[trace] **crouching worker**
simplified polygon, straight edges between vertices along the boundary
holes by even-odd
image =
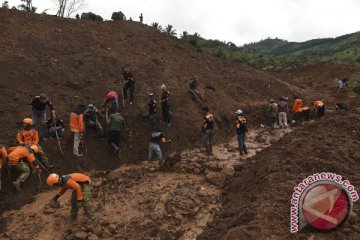
[[[315,101],[313,104],[313,112],[315,112],[317,116],[317,118],[319,118],[323,116],[324,116],[325,112],[325,106],[323,102],[321,101]]]
[[[59,176],[58,174],[53,173],[48,176],[47,181],[47,185],[51,187],[52,186],[57,186],[61,187],[60,192],[51,200],[49,204],[51,207],[58,206],[58,199],[69,189],[73,190],[71,197],[71,220],[76,220],[78,214],[79,208],[82,207],[87,218],[91,219],[93,217],[93,213],[91,201],[91,179],[87,175],[79,173],[74,173],[66,175]]]
[[[31,169],[31,173],[35,173],[40,171],[40,167],[37,163],[36,161],[35,154],[39,152],[39,148],[35,145],[30,146],[26,145],[24,146],[20,146],[9,148],[8,153],[8,163],[11,168],[15,168],[19,173],[20,174],[16,181],[13,182],[13,184],[18,191],[21,191],[21,187],[22,183],[26,181],[30,174],[30,170]]]

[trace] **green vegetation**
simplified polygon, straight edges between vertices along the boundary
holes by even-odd
[[[119,21],[120,19],[120,21],[124,20],[125,16],[123,12],[119,11],[120,12],[113,12],[111,18],[111,19],[115,21]]]
[[[157,22],[153,22],[151,25],[152,27],[160,31],[162,31],[162,26]]]
[[[270,57],[272,56],[266,56],[263,54],[259,55],[254,52],[247,52],[242,48],[237,46],[231,42],[224,42],[217,40],[207,40],[203,38],[197,33],[189,34],[185,31],[181,34],[180,38],[188,42],[192,45],[198,48],[199,50],[213,54],[218,57],[231,61],[235,62],[244,63],[254,67],[263,68],[274,68],[274,67],[282,64],[284,60],[280,58]]]
[[[289,61],[299,61],[303,62],[316,61],[323,61],[344,64],[360,64],[360,32],[345,35],[335,38],[316,39],[300,43],[294,42],[288,42],[284,40],[277,39],[271,39],[269,38],[256,43],[247,44],[243,46],[244,51],[249,52],[254,52],[258,54],[263,54],[269,56],[286,58]]]
[[[82,19],[90,20],[99,21],[103,21],[103,18],[102,17],[91,12],[87,12],[89,13],[82,13],[81,18]]]
[[[175,29],[173,29],[173,26],[169,24],[163,29],[163,33],[164,33],[170,36],[176,36],[177,34]]]

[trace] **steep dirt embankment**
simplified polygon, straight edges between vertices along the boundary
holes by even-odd
[[[358,112],[329,114],[323,119],[315,121],[298,128],[245,163],[244,168],[236,173],[236,177],[231,180],[223,195],[222,204],[222,210],[212,223],[205,229],[204,234],[198,239],[212,239],[216,240],[223,239],[231,240],[240,239],[359,239],[360,235],[358,215],[360,210],[359,203],[354,203],[353,211],[357,214],[343,227],[336,231],[327,233],[321,233],[308,229],[298,234],[290,234],[290,204],[293,188],[305,178],[310,175],[321,172],[333,172],[341,175],[350,181],[358,191],[360,187],[359,166],[358,162],[360,155],[358,150],[360,133],[360,125],[358,120],[360,116]]]

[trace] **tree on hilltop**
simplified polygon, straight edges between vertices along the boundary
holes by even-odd
[[[175,29],[173,29],[173,26],[169,24],[168,24],[163,31],[164,33],[170,36],[176,36],[177,34]]]
[[[8,1],[5,1],[3,2],[1,7],[4,8],[8,9],[9,7]]]
[[[111,19],[115,21],[119,21],[120,19],[120,21],[124,20],[125,15],[124,14],[122,11],[117,11],[119,12],[113,12],[111,18]]]
[[[85,6],[85,0],[53,0],[53,1],[57,7],[57,13],[56,15],[60,17],[65,17],[63,16],[69,17],[73,14],[81,9]]]
[[[181,39],[183,39],[187,38],[189,34],[188,33],[187,31],[183,31],[181,35],[180,36]]]
[[[35,13],[37,8],[32,5],[32,0],[22,0],[20,1],[25,3],[19,5],[18,7],[19,9],[24,11],[29,12]]]
[[[90,20],[99,21],[103,21],[103,18],[102,17],[91,12],[87,12],[89,13],[82,13],[81,18],[81,19]]]
[[[162,26],[157,22],[153,22],[151,25],[152,27],[160,31],[162,31]]]

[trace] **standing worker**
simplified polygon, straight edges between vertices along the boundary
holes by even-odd
[[[293,111],[295,115],[294,114],[294,119],[297,123],[301,123],[302,119],[303,102],[303,99],[302,99],[298,96],[295,95],[294,98]]]
[[[271,130],[274,130],[275,129],[275,125],[277,112],[277,105],[274,101],[274,99],[270,99],[270,102],[268,108],[268,119]]]
[[[346,83],[348,80],[348,78],[344,78],[342,79],[341,79],[338,81],[338,85],[339,89],[345,89],[346,85]]]
[[[155,98],[154,100],[154,95],[155,94],[151,93],[149,95],[150,98],[148,104],[148,115],[147,113],[148,120],[152,125],[153,129],[155,128],[156,122],[156,106],[157,104]]]
[[[317,118],[319,118],[323,116],[324,116],[325,112],[325,106],[323,102],[319,100],[320,101],[315,101],[313,104],[313,113],[314,111],[317,115]]]
[[[119,105],[118,101],[119,97],[118,93],[114,91],[110,91],[106,96],[104,100],[104,105],[106,109],[107,116],[118,111],[119,111]]]
[[[44,128],[46,120],[46,106],[47,106],[52,110],[54,110],[52,103],[50,101],[44,93],[43,93],[38,96],[35,96],[34,98],[30,104],[32,107],[32,117],[33,123],[38,130],[39,130],[41,140],[44,136],[44,132],[45,130]]]
[[[122,69],[123,79],[126,81],[124,86],[123,91],[124,100],[127,100],[128,96],[127,93],[128,89],[130,93],[130,104],[133,104],[134,99],[135,81],[134,75],[123,66]]]
[[[125,127],[125,120],[118,111],[115,113],[110,115],[107,123],[109,127],[108,139],[108,143],[114,152],[114,154],[117,154],[119,152],[120,140],[120,136],[121,132]]]
[[[247,154],[247,149],[245,141],[246,139],[246,134],[248,130],[247,127],[247,123],[246,119],[243,115],[243,111],[239,109],[239,110],[236,111],[237,120],[236,123],[236,130],[238,141],[238,146],[240,155]]]
[[[33,128],[32,123],[33,125],[33,120],[30,118],[27,118],[23,119],[23,128],[18,132],[17,136],[17,140],[20,145],[26,145],[30,146],[35,145],[39,148],[37,154],[41,159],[47,169],[49,169],[53,167],[53,165],[49,164],[49,162],[48,157],[47,157],[39,143],[39,134],[37,130]]]
[[[143,23],[143,13],[141,13],[139,17],[140,23]]]
[[[58,199],[69,189],[73,190],[71,197],[71,220],[76,220],[78,215],[79,208],[82,207],[87,218],[92,219],[93,217],[93,211],[91,201],[91,179],[87,175],[80,173],[74,173],[60,176],[55,173],[53,173],[48,176],[47,181],[47,185],[51,187],[53,186],[57,186],[61,187],[60,192],[51,200],[49,204],[51,207],[58,206]]]
[[[206,152],[208,155],[212,155],[213,147],[212,149],[213,143],[213,133],[212,133],[214,126],[214,116],[209,112],[209,108],[206,106],[207,107],[203,107],[202,109],[205,113],[203,122],[202,127],[203,141],[205,146]]]
[[[84,130],[83,113],[85,109],[85,105],[83,104],[79,104],[75,110],[70,114],[70,130],[73,134],[74,135],[73,140],[73,153],[74,155],[80,157],[84,155],[79,153],[79,149],[80,141],[83,136]]]
[[[0,145],[0,191],[1,189],[1,175],[2,167],[5,165],[7,160],[6,160],[8,156],[6,148],[1,144]]]
[[[277,105],[278,119],[280,128],[286,127],[285,128],[289,127],[288,126],[287,121],[287,115],[289,111],[287,100],[289,98],[283,97],[282,98],[281,96],[280,101]]]
[[[169,91],[166,90],[166,85],[164,84],[162,84],[161,87],[162,92],[160,101],[163,115],[163,121],[168,124],[168,128],[169,127],[171,126],[170,115],[169,98],[170,94]]]
[[[9,148],[8,153],[8,163],[11,168],[15,168],[16,170],[20,172],[20,176],[13,183],[17,190],[21,192],[21,187],[22,183],[26,181],[30,174],[30,167],[33,173],[41,171],[39,166],[36,162],[35,153],[38,153],[39,149],[36,145],[32,145],[31,147],[27,145],[23,146],[19,146],[11,148]]]

